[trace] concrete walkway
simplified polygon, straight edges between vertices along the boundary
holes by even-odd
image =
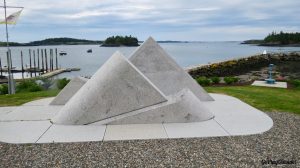
[[[0,141],[8,143],[44,143],[75,142],[98,141],[124,140],[143,139],[155,139],[178,138],[207,137],[229,136],[257,134],[262,133],[270,129],[273,125],[272,119],[264,113],[245,103],[234,97],[218,94],[210,94],[216,101],[204,102],[205,106],[215,115],[214,119],[202,122],[186,123],[173,123],[151,124],[112,125],[86,125],[82,126],[64,125],[55,125],[50,123],[50,119],[55,116],[62,106],[50,106],[49,104],[54,98],[48,98],[31,102],[18,107],[0,107]]]

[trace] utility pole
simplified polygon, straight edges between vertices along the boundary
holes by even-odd
[[[15,94],[15,85],[12,72],[11,71],[11,67],[12,69],[11,64],[12,66],[11,61],[12,61],[11,58],[11,53],[9,45],[8,27],[7,23],[7,19],[6,0],[4,0],[4,4],[5,18],[6,34],[7,50],[7,59],[8,75],[8,93],[11,94]]]

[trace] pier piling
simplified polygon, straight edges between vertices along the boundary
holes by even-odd
[[[24,79],[24,71],[23,58],[23,52],[21,50],[21,67],[22,75],[22,79]]]
[[[46,67],[46,72],[48,72],[48,66],[47,53],[47,49],[44,49],[45,53],[45,67],[46,65],[45,69]]]
[[[43,49],[41,49],[41,55],[42,61],[41,59],[42,63],[41,61],[42,65],[42,73],[44,73],[44,56]]]
[[[58,70],[58,56],[57,58],[58,54],[58,51],[56,47],[55,51],[56,57],[56,70]]]
[[[1,56],[0,58],[0,67],[1,77],[2,75],[2,67]]]
[[[36,63],[35,50],[33,50],[33,60],[34,64],[33,68],[35,76],[36,78]]]
[[[29,67],[31,70],[31,49],[29,49]]]
[[[40,75],[40,61],[39,56],[40,58],[39,49],[37,49],[37,56],[38,66],[37,64],[39,73]]]

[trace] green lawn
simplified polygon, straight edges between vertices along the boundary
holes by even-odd
[[[291,89],[271,88],[265,87],[245,86],[229,86],[225,87],[204,87],[208,92],[215,93],[220,93],[225,94],[236,97],[249,104],[263,111],[267,111],[272,112],[276,111],[285,112],[290,112],[300,114],[300,89]]]
[[[236,97],[249,104],[263,111],[267,111],[272,112],[274,111],[289,112],[300,114],[300,89],[291,89],[269,88],[265,87],[245,86],[227,86],[225,87],[204,87],[208,92],[215,93],[220,93],[230,95]],[[57,95],[59,91],[57,90],[52,90],[48,91],[34,92],[24,93],[20,93],[13,95],[0,95],[0,106],[12,106],[24,104],[24,103],[38,99],[48,97],[52,97]]]
[[[42,98],[49,97],[53,97],[57,95],[59,91],[60,90],[51,90],[47,91],[31,92],[22,93],[18,93],[14,95],[0,95],[0,107],[3,106],[14,106],[23,104],[27,102],[28,102]]]

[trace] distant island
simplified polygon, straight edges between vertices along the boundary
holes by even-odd
[[[103,41],[97,41],[81,39],[69,38],[64,37],[62,38],[50,38],[43,40],[37,41],[33,41],[28,43],[24,43],[10,42],[9,45],[12,46],[37,46],[54,45],[85,45],[98,44],[96,45],[102,44]],[[5,46],[7,45],[6,42],[0,42],[0,46]]]
[[[296,32],[297,33],[285,33],[281,31],[280,33],[273,32],[266,37],[262,40],[247,40],[241,43],[242,44],[252,44],[260,46],[283,46],[300,47],[300,33]]]
[[[112,47],[129,46],[139,46],[138,42],[139,42],[137,38],[136,37],[128,36],[122,37],[124,36],[112,36],[110,37],[109,37],[103,42],[101,46],[104,47]]]

